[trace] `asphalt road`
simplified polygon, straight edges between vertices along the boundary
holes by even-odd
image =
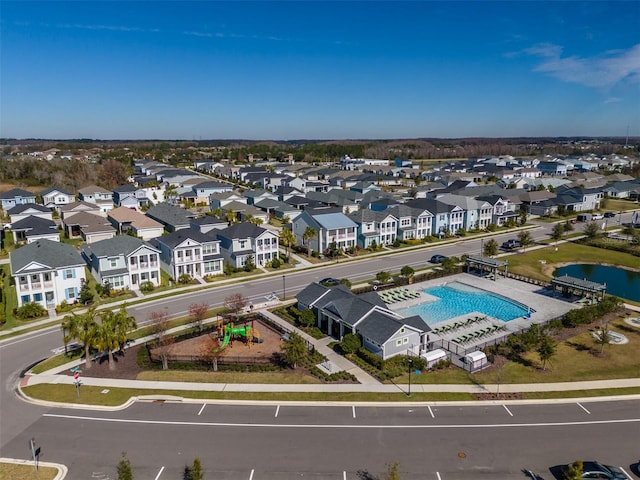
[[[399,462],[403,480],[430,478],[441,480],[526,478],[521,470],[526,467],[546,479],[553,478],[548,467],[580,458],[594,458],[623,466],[630,473],[629,466],[639,460],[640,401],[550,405],[432,406],[385,408],[346,407],[234,406],[182,404],[137,404],[122,412],[110,413],[40,407],[21,402],[13,392],[21,371],[63,344],[59,328],[55,327],[0,342],[0,457],[29,458],[28,439],[34,437],[42,450],[41,460],[65,463],[70,467],[69,479],[113,479],[120,452],[126,451],[134,466],[137,478],[163,479],[180,478],[185,465],[198,455],[209,472],[207,478],[224,479],[373,479],[383,471],[386,462]],[[351,279],[352,283],[369,280],[380,270],[396,272],[405,264],[421,269],[434,253],[459,256],[465,253],[480,252],[481,240],[461,241],[448,245],[374,258],[355,263],[335,263],[330,266],[196,292],[129,308],[142,325],[148,320],[150,312],[166,308],[171,316],[186,314],[189,304],[205,302],[211,306],[220,306],[229,294],[239,292],[256,303],[271,292],[292,297],[309,283],[328,276]],[[552,225],[544,224],[531,232],[535,239],[548,238]],[[514,234],[501,234],[495,237],[499,244]]]

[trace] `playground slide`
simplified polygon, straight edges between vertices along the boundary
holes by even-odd
[[[225,335],[222,343],[218,349],[219,350],[221,350],[227,347],[230,341],[231,335],[231,333],[226,330],[228,329],[225,329]]]

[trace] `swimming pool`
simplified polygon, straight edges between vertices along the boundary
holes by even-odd
[[[436,300],[410,307],[397,312],[405,317],[419,314],[430,326],[451,318],[475,312],[479,312],[506,322],[526,315],[534,310],[522,304],[513,301],[499,295],[458,282],[453,282],[448,284],[423,290],[424,292],[437,298]]]

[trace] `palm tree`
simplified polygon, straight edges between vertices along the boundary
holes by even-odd
[[[73,313],[65,318],[62,324],[64,335],[65,346],[71,340],[75,339],[84,345],[86,369],[91,368],[90,354],[90,350],[96,339],[97,330],[96,315],[96,306],[90,308],[83,314],[77,314]]]
[[[286,228],[282,228],[279,235],[280,239],[280,243],[284,245],[287,249],[287,258],[290,258],[291,251],[291,247],[295,242],[295,237],[293,233],[290,229]]]
[[[307,242],[308,253],[308,257],[311,257],[311,239],[315,238],[319,235],[318,234],[317,230],[310,226],[308,226],[305,230],[303,234],[303,240],[306,244]]]
[[[136,323],[135,318],[128,315],[123,305],[120,310],[116,313],[110,310],[106,310],[102,311],[100,316],[101,322],[97,329],[96,342],[96,347],[102,351],[107,351],[108,357],[109,369],[114,371],[115,365],[113,358],[113,352],[120,349],[126,342],[128,332],[136,328]]]

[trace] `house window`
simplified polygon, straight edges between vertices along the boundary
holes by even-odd
[[[408,344],[409,338],[407,337],[406,336],[403,340],[403,344]]]
[[[23,304],[25,304],[30,302],[30,295],[24,295],[21,297],[22,303]]]
[[[204,271],[205,273],[218,272],[220,271],[220,262],[218,259],[217,261],[213,261],[207,262],[204,263]]]
[[[131,257],[130,260],[130,265],[135,266],[137,262],[137,261],[136,257]]]
[[[116,276],[118,277],[113,277],[109,279],[109,282],[112,287],[120,288],[124,287],[124,280],[123,276]]]
[[[402,333],[406,332],[405,331],[405,329],[403,326],[400,331]]]
[[[118,263],[118,259],[116,258],[109,258],[108,260],[110,268],[116,268]]]
[[[27,282],[27,278],[26,276],[23,276],[19,277],[19,280],[20,284],[26,284]]]
[[[64,271],[64,279],[68,279],[75,278],[75,271],[72,269],[68,269]]]
[[[240,247],[241,249],[245,249],[246,244],[246,240],[241,240],[239,241]]]
[[[396,346],[400,346],[402,345],[402,341],[401,339],[397,339],[396,342]]]
[[[33,298],[34,300],[34,302],[41,302],[43,298],[42,293],[35,293]]]
[[[210,244],[208,245],[203,245],[203,255],[211,254],[215,254],[217,249],[215,244]]]
[[[65,293],[66,299],[74,299],[76,296],[76,287],[66,288]]]

